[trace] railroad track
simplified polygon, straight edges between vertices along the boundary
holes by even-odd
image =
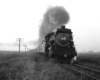
[[[100,80],[100,71],[89,67],[77,64],[71,64],[71,66],[73,69],[78,71],[82,73],[80,74],[84,73],[82,74],[90,77],[92,78],[90,79],[96,80]]]
[[[61,67],[68,70],[74,72],[72,73],[76,73],[74,74],[78,76],[82,79],[80,80],[100,80],[100,71],[95,69],[94,69],[84,66],[77,64],[61,64],[57,62],[53,61],[55,63]]]

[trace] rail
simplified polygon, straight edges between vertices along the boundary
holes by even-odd
[[[62,67],[62,68],[69,70],[73,72],[77,75],[77,74],[80,75],[81,80],[100,80],[100,78],[96,77],[88,73],[86,73],[86,71],[83,70],[81,70],[83,66],[80,69],[78,69],[79,67],[76,68],[77,67],[71,64],[60,64],[61,63],[55,62],[55,61],[52,61],[59,65],[60,67]],[[84,66],[85,68],[88,68]],[[95,70],[95,71],[98,71],[98,70]],[[81,66],[81,65],[80,65]],[[90,68],[89,68],[90,69]],[[93,69],[94,70],[94,69]]]
[[[89,67],[77,64],[73,64],[73,65],[81,67],[87,69],[100,73],[100,71]]]
[[[72,67],[82,71],[82,72],[86,72],[85,73],[97,78],[99,78],[99,80],[100,80],[100,71],[95,69],[94,69],[84,66],[77,64],[72,64]]]

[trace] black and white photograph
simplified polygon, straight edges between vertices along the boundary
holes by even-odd
[[[100,80],[100,0],[0,0],[0,80]]]

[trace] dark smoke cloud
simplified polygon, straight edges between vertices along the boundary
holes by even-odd
[[[39,43],[44,39],[45,35],[46,35],[51,32],[55,29],[61,26],[62,25],[64,25],[69,21],[70,17],[68,13],[65,9],[66,8],[59,6],[55,6],[57,7],[49,7],[45,13],[43,17],[43,20],[40,27],[39,32],[39,39],[38,43]]]

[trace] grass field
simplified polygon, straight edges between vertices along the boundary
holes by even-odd
[[[0,64],[0,80],[80,80],[80,78],[78,78],[78,77],[74,75],[75,74],[71,72],[64,69],[53,63],[48,59],[41,54],[39,53],[31,53],[27,55],[28,54],[26,54],[16,55],[15,58],[19,56],[21,59],[21,56],[25,57],[27,56],[27,58],[23,60],[19,59],[15,61],[9,61],[5,63]],[[8,60],[8,59],[13,57],[12,55],[14,54],[11,54],[6,56],[5,55],[6,59],[3,60]],[[8,56],[10,58],[7,58]]]
[[[18,52],[0,52],[0,61],[6,61],[5,63],[1,63],[0,66],[0,80],[80,80],[80,77],[76,76],[73,72],[69,71],[66,70],[60,67],[56,64],[52,63],[49,59],[43,56],[43,54],[37,53],[30,51],[32,52],[27,52],[27,54],[24,53],[18,54]],[[100,53],[79,53],[78,56],[77,60],[78,62],[79,63],[83,65],[97,69],[99,69],[100,71]],[[14,58],[18,58],[18,60],[14,60],[8,61],[11,59],[16,59]],[[26,59],[21,59],[25,57],[26,57]]]
[[[24,52],[20,52],[22,53],[20,55],[19,52],[15,51],[0,51],[0,61],[6,61],[10,59],[13,59],[26,56]]]
[[[86,66],[93,68],[98,69],[100,70],[100,53],[99,52],[97,53],[81,53],[79,54],[77,59],[78,63],[79,63]]]

